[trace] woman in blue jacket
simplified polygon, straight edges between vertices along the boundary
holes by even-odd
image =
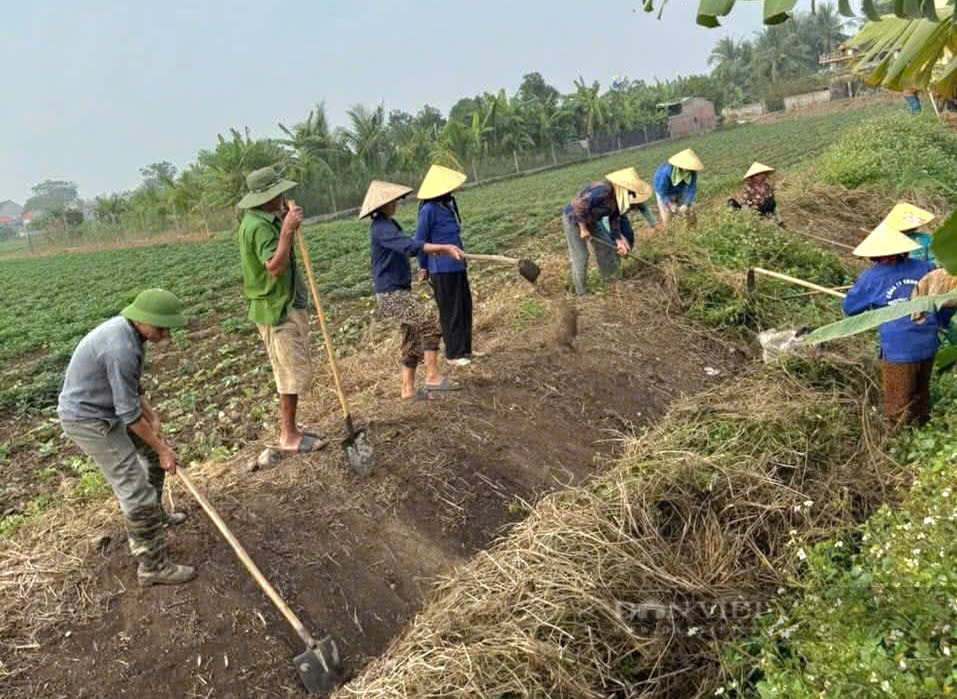
[[[912,423],[923,424],[929,419],[930,407],[929,383],[935,355],[938,348],[938,330],[946,325],[953,311],[937,311],[917,321],[908,316],[882,324],[879,331],[881,368],[885,415],[895,426]],[[936,268],[931,262],[909,258],[908,254],[920,245],[882,222],[852,253],[858,256],[870,258],[874,265],[862,273],[843,301],[843,311],[848,316],[910,300],[913,291],[923,277]]]
[[[472,298],[464,259],[432,257],[419,253],[420,278],[430,280],[434,291],[445,348],[446,358],[450,363],[460,366],[469,365],[472,355]],[[423,244],[452,245],[463,250],[459,210],[452,194],[467,179],[465,174],[437,165],[432,165],[416,194],[420,202],[415,240]]]
[[[419,242],[406,235],[399,224],[393,217],[400,199],[411,192],[411,188],[387,182],[375,181],[370,183],[358,218],[371,216],[370,231],[371,270],[377,304],[377,315],[394,319],[400,323],[401,397],[406,400],[428,400],[432,392],[458,390],[462,386],[441,376],[438,366],[438,354],[440,335],[434,314],[417,302],[411,291],[412,278],[409,257],[421,254],[447,256],[456,260],[462,260],[462,251],[454,245],[438,245]],[[425,361],[425,389],[417,391],[415,387],[416,366]]]
[[[675,213],[687,211],[693,203],[696,196],[698,183],[698,173],[703,169],[703,165],[693,150],[687,149],[674,155],[667,161],[659,166],[655,173],[652,184],[656,197],[663,224],[667,227]]]

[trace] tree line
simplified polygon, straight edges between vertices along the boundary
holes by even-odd
[[[818,55],[832,51],[846,36],[845,20],[831,4],[817,5],[815,13],[797,14],[788,23],[766,27],[747,39],[721,38],[709,57],[710,73],[653,82],[616,77],[605,88],[597,81],[575,80],[569,92],[561,92],[537,72],[524,75],[514,95],[503,89],[460,99],[447,113],[427,104],[415,113],[357,104],[347,111],[347,125],[332,127],[321,101],[297,124],[277,124],[279,137],[257,138],[246,129],[231,129],[181,171],[165,160],[141,168],[142,182],[134,191],[98,195],[87,210],[102,227],[149,231],[230,225],[225,215],[243,195],[248,172],[271,164],[302,184],[296,195],[310,214],[356,206],[369,179],[378,178],[414,184],[433,162],[466,171],[475,181],[484,177],[493,163],[540,153],[543,163],[557,162],[570,143],[660,124],[667,115],[655,105],[695,95],[713,101],[717,109],[772,96],[818,71]],[[76,208],[61,200],[77,187],[73,182],[48,181],[37,186],[26,208],[43,208],[46,218],[40,226],[75,236],[89,227],[68,212]]]

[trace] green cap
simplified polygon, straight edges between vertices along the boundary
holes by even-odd
[[[273,167],[266,167],[250,172],[246,178],[248,192],[238,203],[239,208],[247,209],[257,207],[268,202],[280,194],[296,186],[297,182],[281,178]]]
[[[186,320],[182,312],[182,304],[178,297],[170,292],[162,289],[149,289],[139,293],[133,302],[121,311],[121,315],[129,320],[142,323],[160,328],[180,328],[186,326]]]

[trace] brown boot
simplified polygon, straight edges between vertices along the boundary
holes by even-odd
[[[166,522],[166,514],[158,504],[137,508],[128,514],[128,525],[131,551],[140,559],[137,575],[140,584],[144,586],[155,584],[177,584],[187,582],[196,577],[196,571],[191,567],[174,564],[169,560],[164,537],[163,528]]]

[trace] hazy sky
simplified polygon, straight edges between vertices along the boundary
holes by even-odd
[[[0,10],[2,83],[0,102],[0,201],[11,198],[22,204],[35,183],[51,177],[77,181],[82,198],[137,186],[140,166],[165,159],[181,168],[230,127],[249,126],[255,136],[277,136],[277,121],[289,125],[304,118],[315,101],[324,101],[332,125],[345,124],[345,109],[359,101],[413,112],[427,102],[446,111],[458,98],[504,87],[513,93],[525,72],[537,71],[564,93],[579,74],[607,85],[613,75],[650,79],[705,71],[709,49],[723,34],[746,35],[760,28],[760,4],[743,2],[723,28],[708,31],[693,24],[697,0],[672,0],[660,22],[641,11],[641,0],[486,0],[477,3],[458,0],[348,0],[340,3],[281,0],[168,0],[164,2],[35,0],[4,3]]]

